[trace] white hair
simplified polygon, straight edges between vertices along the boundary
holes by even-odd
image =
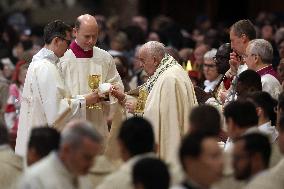
[[[63,130],[61,134],[61,139],[60,146],[61,146],[67,143],[74,147],[76,147],[80,146],[81,143],[84,137],[85,138],[86,137],[97,143],[101,143],[102,139],[102,137],[95,128],[94,128],[90,122],[82,120],[73,120],[69,122]]]
[[[155,56],[163,58],[165,55],[165,45],[162,43],[155,41],[150,41],[146,43],[140,48],[142,49],[146,49],[148,53],[152,56]]]
[[[217,51],[218,50],[214,48],[208,51],[204,54],[204,60],[213,60],[213,59],[216,55]]]
[[[249,49],[251,54],[254,54],[259,56],[264,64],[271,64],[271,63],[273,59],[273,49],[271,43],[264,39],[256,39],[249,42]]]

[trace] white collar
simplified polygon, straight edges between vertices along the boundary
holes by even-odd
[[[277,138],[279,134],[275,127],[271,125],[271,124],[270,120],[269,122],[267,122],[259,126],[258,127],[261,132],[265,134],[269,135],[269,136],[271,139],[272,144]]]
[[[222,77],[221,73],[216,79],[212,81],[206,80],[204,82],[205,89],[204,90],[205,92],[209,92],[210,90],[214,90],[215,87],[218,83]]]
[[[47,59],[51,62],[56,64],[57,63],[59,62],[59,59],[52,50],[46,49],[48,48],[43,47],[33,58],[33,61],[41,60],[43,59]]]

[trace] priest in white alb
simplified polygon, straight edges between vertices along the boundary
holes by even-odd
[[[88,75],[97,75],[100,79],[99,83],[109,83],[118,85],[123,92],[123,85],[120,77],[117,71],[116,66],[110,54],[103,50],[95,46],[98,35],[98,26],[95,17],[86,14],[78,17],[75,23],[75,28],[72,30],[75,36],[75,40],[71,43],[70,47],[61,59],[59,66],[63,74],[64,79],[72,95],[78,95],[87,93],[93,90],[88,85]],[[101,102],[97,103],[96,108],[86,109],[86,119],[91,122],[104,138],[107,138],[109,134],[107,123],[109,116],[110,102]],[[118,103],[113,103],[111,106],[113,112],[119,113],[122,111],[115,110],[113,109],[118,108]]]
[[[60,20],[49,23],[44,29],[44,37],[45,45],[33,58],[27,72],[23,90],[18,129],[17,133],[16,146],[15,150],[18,155],[26,156],[27,142],[29,138],[30,132],[33,127],[46,126],[54,127],[59,130],[62,130],[66,123],[73,118],[84,118],[86,117],[85,113],[86,105],[98,102],[100,98],[96,92],[85,95],[71,96],[66,87],[60,71],[56,65],[59,61],[59,57],[62,57],[70,44],[71,36],[71,28]]]

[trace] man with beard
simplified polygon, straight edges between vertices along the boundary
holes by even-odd
[[[252,134],[247,134],[235,140],[233,154],[233,161],[234,175],[237,180],[241,180],[249,182],[252,179],[265,172],[268,167],[271,153],[271,146],[268,137],[262,134],[258,133],[250,133]]]

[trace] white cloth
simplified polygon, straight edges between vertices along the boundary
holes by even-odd
[[[59,67],[62,71],[64,79],[72,95],[78,95],[92,92],[88,85],[88,76],[92,74],[96,74],[101,75],[100,83],[107,83],[118,84],[123,92],[123,85],[120,76],[117,71],[116,66],[110,54],[103,50],[96,47],[93,48],[93,58],[77,58],[71,49],[67,50],[63,57],[60,60]],[[98,131],[105,137],[109,135],[107,124],[108,109],[106,104],[102,104],[102,110],[94,109],[86,109],[86,117],[88,121],[92,122]],[[117,103],[110,105],[116,107]]]
[[[10,189],[15,187],[15,184],[22,174],[23,168],[23,163],[22,158],[16,155],[15,154],[13,150],[11,149],[9,145],[0,145],[0,188],[3,189]]]
[[[25,171],[25,173],[22,179],[19,184],[18,188],[21,189],[64,189],[62,188],[71,189],[89,189],[93,188],[90,181],[86,176],[82,177],[76,177],[69,172],[64,165],[60,159],[59,160],[58,154],[53,152],[48,155],[47,157],[33,165]]]
[[[185,186],[181,185],[177,185],[170,187],[170,189],[187,189]]]
[[[153,153],[146,153],[144,154],[136,155],[123,164],[119,169],[108,176],[103,180],[103,182],[95,189],[134,189],[134,187],[132,183],[132,169],[136,162],[144,158],[149,157],[155,157],[155,154]]]
[[[206,80],[204,82],[204,87],[205,85],[204,91],[207,92],[213,91],[218,83],[222,77],[222,75],[219,75],[216,79],[212,81]]]
[[[272,168],[260,175],[254,178],[245,188],[246,189],[283,189],[284,183],[284,176],[283,172],[284,166],[284,159],[282,159],[276,166]]]
[[[244,71],[248,69],[248,66],[246,64],[242,64],[240,65],[239,66],[237,72],[238,77],[243,71]]]
[[[82,96],[77,96],[73,98],[70,96],[68,91],[65,86],[64,81],[56,65],[58,59],[54,53],[46,48],[42,48],[33,58],[32,62],[29,67],[27,73],[24,86],[22,99],[20,113],[19,123],[16,142],[16,146],[15,150],[18,155],[25,156],[26,152],[27,142],[29,138],[30,132],[33,127],[46,126],[46,125],[54,127],[59,130],[62,130],[66,123],[68,121],[73,118],[85,118],[85,98]]]
[[[271,139],[272,144],[274,142],[275,142],[279,134],[279,133],[275,127],[273,126],[271,126],[271,122],[269,122],[271,121],[267,122],[259,126],[258,127],[260,131],[268,135]]]
[[[227,152],[231,151],[233,148],[233,142],[231,138],[229,137],[226,142],[226,143],[224,147],[224,151]],[[260,131],[260,129],[256,126],[254,126],[249,128],[241,135],[244,135],[252,133],[259,133]]]
[[[274,99],[278,100],[278,97],[279,95],[282,91],[282,87],[279,81],[273,76],[269,74],[264,74],[266,75],[261,76],[262,89],[262,91],[268,92]]]
[[[144,111],[144,117],[152,123],[154,131],[156,142],[159,148],[158,153],[160,157],[168,162],[177,160],[177,151],[182,137],[187,133],[188,129],[188,116],[191,110],[197,103],[196,97],[195,95],[193,86],[187,74],[184,70],[178,63],[172,66],[167,68],[157,79],[153,84],[152,90],[150,92],[147,98]],[[166,61],[174,61],[173,57],[169,56],[171,57]],[[145,85],[151,87],[151,83],[147,84],[148,80]],[[153,76],[155,77],[156,71]]]

